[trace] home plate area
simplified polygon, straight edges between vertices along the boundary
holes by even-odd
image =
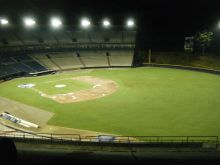
[[[89,100],[98,98],[103,97],[109,95],[113,93],[117,90],[118,86],[114,81],[100,78],[89,76],[82,76],[78,77],[72,78],[72,80],[76,80],[88,83],[94,86],[90,89],[82,90],[76,92],[72,92],[64,94],[46,95],[48,94],[41,95],[41,96],[49,98],[57,102],[62,103],[71,103],[76,102]],[[65,87],[65,84],[60,84],[58,85],[55,86],[59,88]]]

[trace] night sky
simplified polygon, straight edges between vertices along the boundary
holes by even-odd
[[[213,31],[216,31],[217,24],[220,19],[220,0],[172,0],[137,0],[133,1],[117,0],[79,0],[81,1],[74,0],[70,1],[64,0],[21,0],[0,0],[0,16],[7,16],[13,24],[21,24],[21,20],[23,16],[30,15],[36,17],[38,24],[47,25],[50,17],[54,15],[61,16],[64,20],[64,24],[74,26],[78,24],[81,17],[84,16],[89,16],[91,19],[93,24],[99,24],[103,17],[109,17],[114,25],[124,25],[125,21],[127,17],[132,17],[136,19],[139,33],[139,38],[148,48],[157,49],[165,49],[170,50],[175,49],[179,50],[183,49],[184,36],[193,36],[197,32],[205,29]]]

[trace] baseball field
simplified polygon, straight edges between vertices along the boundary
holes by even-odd
[[[200,136],[215,135],[220,136],[220,76],[206,73],[176,69],[170,69],[150,67],[145,67],[141,68],[111,69],[82,70],[72,71],[43,76],[19,78],[4,82],[0,84],[0,103],[1,107],[0,111],[13,111],[22,116],[23,112],[30,114],[23,117],[30,121],[37,121],[39,125],[44,124],[105,133],[121,135],[159,135],[163,136],[170,135],[189,136],[196,135]],[[31,114],[31,107],[23,111],[22,107],[16,109],[13,103],[19,103],[25,106],[32,107],[34,113]]]

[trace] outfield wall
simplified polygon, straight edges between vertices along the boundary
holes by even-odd
[[[147,63],[148,63],[150,59],[151,63],[162,64],[178,65],[185,66],[197,67],[202,68],[206,68],[211,69],[220,70],[220,56],[216,54],[205,54],[203,55],[194,53],[186,52],[156,52],[152,51],[150,56],[149,57],[149,52],[139,52],[140,56],[139,58],[141,58],[142,62]]]
[[[195,71],[203,72],[208,73],[220,75],[220,70],[209,69],[197,67],[187,66],[178,65],[164,64],[155,64],[157,63],[147,64],[145,63],[141,66],[150,67],[148,66],[153,67],[157,67],[168,68],[181,69]]]

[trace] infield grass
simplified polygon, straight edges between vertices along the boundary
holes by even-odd
[[[71,77],[69,78],[61,79],[55,78],[54,80],[50,81],[43,82],[37,83],[35,87],[34,88],[40,91],[43,91],[44,93],[52,95],[57,94],[63,94],[71,92],[73,92],[81,90],[88,89],[92,87],[93,86],[87,83],[84,83],[84,82],[71,79]],[[63,87],[55,87],[58,85],[66,85]]]

